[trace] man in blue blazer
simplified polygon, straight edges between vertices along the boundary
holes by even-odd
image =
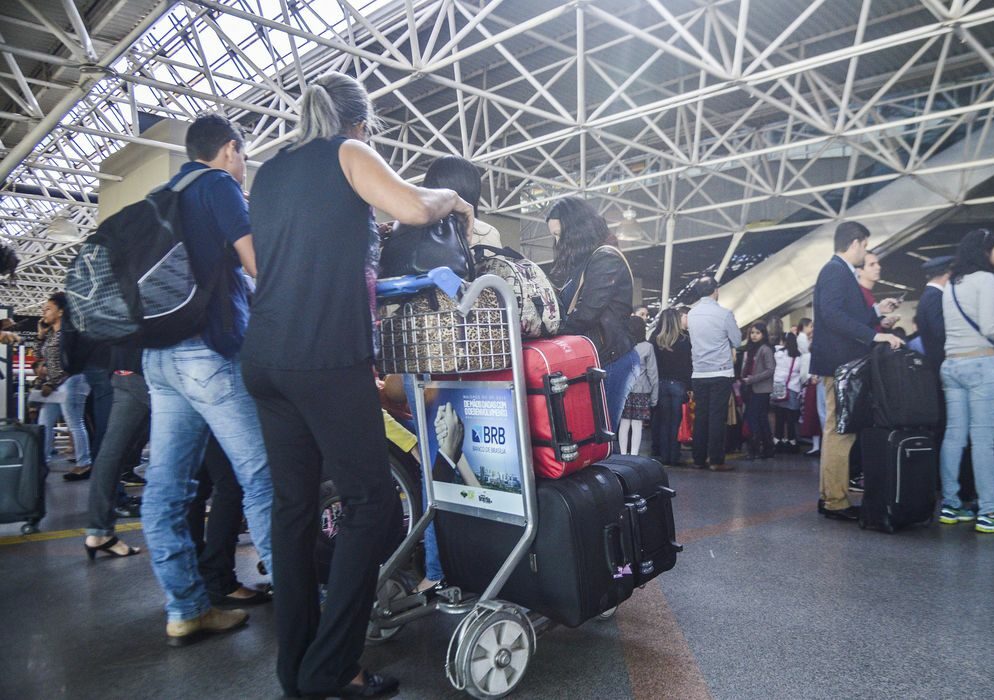
[[[942,256],[928,261],[921,266],[928,279],[928,283],[921,296],[916,313],[916,322],[925,352],[927,362],[937,375],[945,356],[944,350],[945,334],[942,300],[944,289],[948,281],[954,256]]]
[[[819,273],[814,292],[814,316],[818,331],[812,341],[810,373],[822,377],[826,398],[826,419],[823,431],[820,467],[820,492],[819,511],[830,519],[856,520],[860,511],[848,501],[849,456],[855,437],[852,433],[843,435],[836,432],[836,405],[834,391],[834,372],[840,365],[868,354],[873,342],[886,342],[896,349],[904,342],[894,335],[874,331],[882,315],[893,312],[901,302],[895,299],[885,299],[871,308],[867,306],[856,277],[856,268],[862,264],[867,251],[869,232],[864,225],[849,220],[838,225],[834,238],[835,254]]]

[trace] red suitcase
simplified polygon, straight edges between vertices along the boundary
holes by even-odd
[[[534,468],[538,477],[557,479],[609,457],[614,436],[610,430],[603,384],[605,372],[600,367],[598,355],[593,343],[585,336],[557,336],[552,338],[528,340],[523,343],[523,352]],[[468,380],[511,380],[511,372],[507,370],[463,376]]]

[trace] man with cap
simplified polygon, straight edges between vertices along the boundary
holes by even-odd
[[[939,375],[941,365],[945,358],[945,331],[942,304],[943,291],[950,278],[950,272],[955,256],[942,256],[926,261],[921,267],[928,280],[917,307],[916,320],[927,363],[936,375],[941,394],[942,383]],[[960,499],[964,502],[970,502],[976,498],[976,494],[970,452],[965,450],[960,469]],[[941,424],[936,428],[937,448],[940,444],[945,430],[945,404],[944,397],[940,396],[940,406],[943,414]]]
[[[954,256],[941,256],[925,262],[921,267],[928,280],[918,304],[916,315],[918,329],[923,345],[927,362],[937,375],[944,358],[945,331],[942,304],[943,291],[950,277],[950,271]]]

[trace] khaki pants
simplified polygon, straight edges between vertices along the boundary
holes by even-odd
[[[820,496],[828,510],[837,510],[849,507],[848,492],[849,470],[849,455],[855,439],[854,434],[840,434],[836,432],[836,404],[833,377],[822,377],[826,397],[826,420],[823,429],[820,464]]]

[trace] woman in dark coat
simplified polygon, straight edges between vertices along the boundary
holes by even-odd
[[[638,356],[627,328],[628,319],[632,313],[633,277],[625,256],[615,245],[615,240],[603,218],[585,201],[576,197],[567,197],[558,201],[549,211],[546,218],[549,229],[555,241],[553,266],[549,276],[559,289],[566,316],[559,332],[564,335],[584,335],[591,339],[597,350],[601,365],[606,371],[605,389],[611,425],[618,426],[625,401],[636,375]]]

